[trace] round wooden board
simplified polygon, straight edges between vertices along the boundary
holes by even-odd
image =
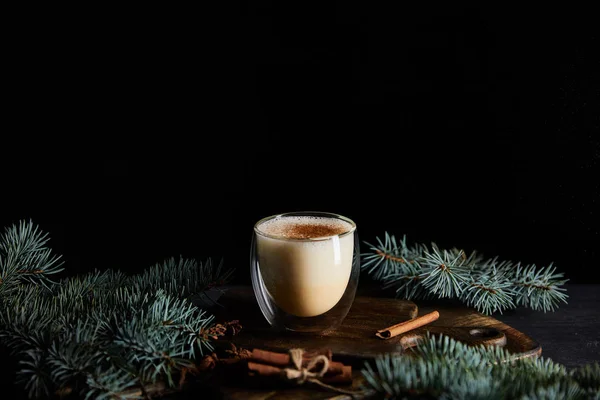
[[[360,371],[365,362],[383,353],[402,353],[429,332],[433,334],[443,334],[474,345],[481,343],[482,337],[475,333],[490,330],[498,330],[505,338],[501,344],[517,358],[536,357],[541,354],[541,347],[537,341],[490,316],[481,314],[472,309],[448,302],[424,303],[420,308],[413,302],[400,299],[363,296],[357,296],[347,316],[341,326],[336,330],[320,335],[299,334],[291,332],[274,332],[261,313],[250,286],[230,287],[218,301],[223,307],[213,310],[217,323],[237,319],[243,327],[240,333],[230,338],[235,345],[249,350],[256,348],[273,351],[286,352],[292,348],[302,348],[307,350],[327,348],[332,350],[334,360],[353,365],[354,388],[359,388],[363,381]],[[224,398],[233,399],[351,399],[346,395],[340,395],[313,388],[301,388],[269,389],[239,387],[224,384],[220,387]],[[436,310],[440,313],[439,319],[430,324],[390,339],[384,340],[375,336],[376,331],[427,313]]]
[[[420,308],[412,301],[390,298],[357,296],[347,316],[341,326],[336,330],[320,335],[299,334],[291,332],[274,332],[260,312],[251,287],[242,286],[229,289],[218,302],[224,306],[215,312],[218,321],[239,319],[243,329],[234,339],[235,344],[249,349],[258,348],[284,352],[292,348],[314,349],[319,348],[330,348],[336,357],[363,361],[384,353],[402,353],[418,339],[429,332],[433,334],[444,334],[472,345],[480,344],[482,337],[476,334],[483,328],[491,328],[503,333],[506,338],[505,348],[518,358],[539,356],[541,352],[540,344],[528,336],[490,316],[484,315],[470,308],[453,305],[427,305]],[[439,319],[430,324],[390,339],[384,340],[375,336],[376,331],[430,312],[435,309],[440,313]]]

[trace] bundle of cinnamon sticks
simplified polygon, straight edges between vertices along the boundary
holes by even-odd
[[[285,370],[295,370],[296,368],[289,353],[280,353],[257,349],[253,349],[247,363],[247,368],[248,376],[252,377],[271,378],[278,380],[286,380],[289,376]],[[333,361],[331,349],[323,349],[321,350],[311,351],[302,353],[302,363],[301,368],[305,369],[313,364],[313,360],[319,356],[324,356],[328,360],[326,372],[318,379],[322,382],[329,385],[336,384],[344,385],[352,383],[352,369],[351,365],[345,365],[341,362]],[[309,372],[314,373],[316,369],[322,368],[322,365],[314,365]]]
[[[351,365],[346,365],[341,362],[333,360],[333,355],[331,349],[324,349],[308,351],[301,349],[291,349],[286,352],[276,352],[255,348],[251,351],[241,348],[229,343],[229,348],[218,348],[211,354],[204,356],[197,365],[197,371],[213,371],[223,378],[232,381],[243,382],[248,385],[261,387],[266,384],[275,386],[282,385],[312,383],[331,390],[337,390],[335,385],[349,385],[353,382]],[[339,388],[339,392],[345,389]]]

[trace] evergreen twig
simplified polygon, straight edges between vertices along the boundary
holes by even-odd
[[[497,257],[488,260],[476,252],[467,255],[462,249],[441,249],[433,242],[430,247],[423,244],[408,245],[405,236],[400,241],[386,232],[383,240],[376,238],[377,244],[364,243],[369,247],[362,255],[362,270],[369,274],[376,280],[381,281],[384,288],[394,288],[397,295],[407,299],[420,299],[432,297],[445,298],[455,298],[485,314],[491,314],[519,306],[523,306],[546,312],[555,310],[562,303],[566,303],[568,298],[564,285],[568,280],[551,265],[539,269],[534,265],[523,266],[519,263],[514,264],[510,261],[499,261]]]
[[[223,269],[222,263],[215,266],[210,259],[203,263],[182,258],[177,261],[173,258],[152,267],[137,275],[128,276],[118,271],[95,271],[84,275],[65,278],[55,283],[48,276],[61,271],[59,257],[53,255],[47,246],[48,235],[42,233],[30,222],[22,222],[7,229],[0,239],[0,340],[20,361],[19,379],[31,398],[70,392],[86,398],[136,398],[132,393],[144,392],[144,387],[159,383],[171,388],[177,384],[174,375],[189,367],[196,359],[212,349],[211,341],[217,338],[213,316],[198,307],[191,301],[198,296],[203,296],[205,291],[223,284],[231,277],[232,271]]]
[[[50,276],[63,271],[61,257],[53,254],[50,248],[46,247],[49,237],[47,233],[43,233],[32,222],[20,221],[19,223],[7,228],[0,238],[0,296],[14,289],[21,283],[28,282],[41,285],[49,289],[55,283]]]
[[[590,399],[597,398],[600,379],[600,364],[595,363],[570,372],[563,366],[549,359],[539,358],[514,358],[508,351],[496,346],[469,346],[443,335],[434,336],[429,334],[413,350],[415,357],[407,356],[381,355],[372,363],[366,362],[362,372],[366,382],[365,390],[373,390],[386,399],[419,398],[452,399],[511,399],[515,398]]]

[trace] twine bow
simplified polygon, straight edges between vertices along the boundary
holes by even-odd
[[[289,352],[290,358],[294,368],[285,368],[283,371],[286,379],[300,385],[304,384],[306,382],[312,383],[323,388],[339,393],[353,395],[362,395],[365,393],[361,390],[356,391],[344,389],[329,385],[319,380],[325,375],[329,368],[329,359],[324,355],[319,355],[311,359],[305,368],[302,366],[304,349],[290,349]],[[319,369],[313,370],[320,364],[322,364]]]
[[[290,349],[289,353],[291,361],[295,369],[285,367],[284,372],[287,379],[293,381],[297,384],[302,384],[308,381],[313,381],[324,376],[329,367],[329,359],[324,355],[319,355],[315,357],[308,363],[306,367],[302,367],[304,349]],[[322,364],[321,368],[315,371],[312,370],[320,363]]]

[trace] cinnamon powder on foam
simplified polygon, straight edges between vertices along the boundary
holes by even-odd
[[[339,235],[347,232],[351,230],[351,225],[344,221],[328,218],[301,216],[287,217],[276,218],[265,222],[258,227],[259,231],[263,232],[269,235],[290,239],[312,239]]]

